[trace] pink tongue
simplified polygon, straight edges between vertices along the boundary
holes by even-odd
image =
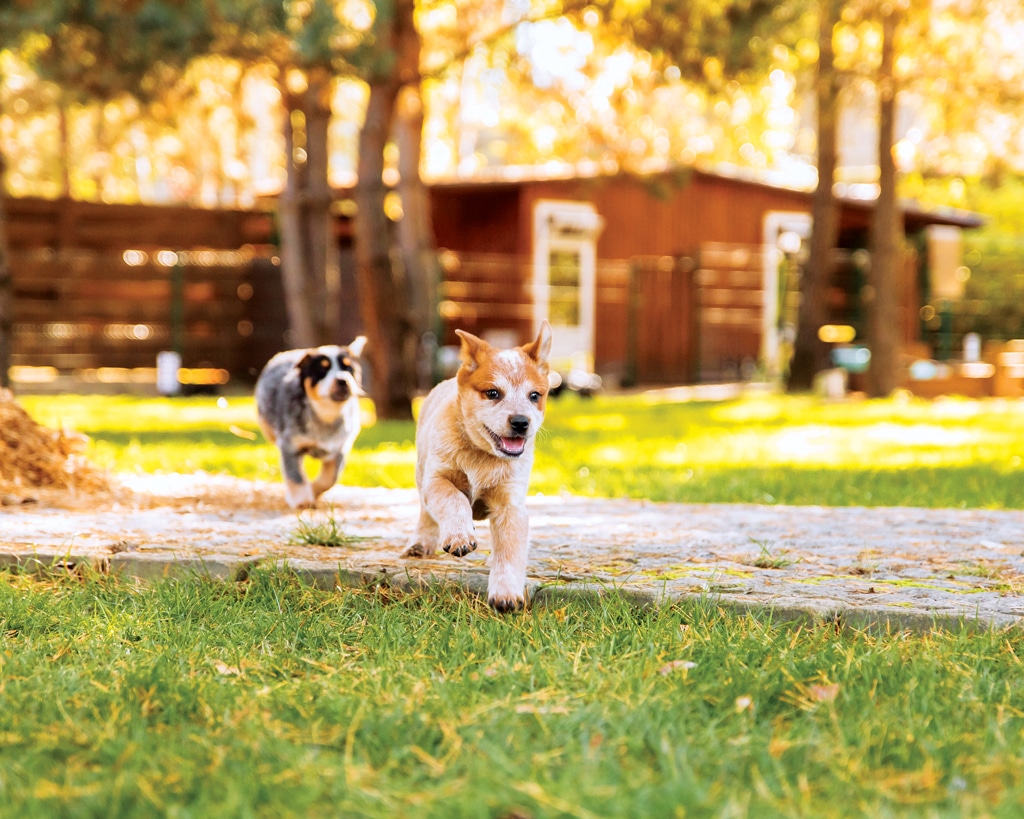
[[[501,439],[503,448],[510,453],[517,453],[522,452],[525,446],[525,438],[509,438],[505,437]]]

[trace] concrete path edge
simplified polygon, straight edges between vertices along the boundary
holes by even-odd
[[[43,576],[92,572],[115,575],[140,582],[158,582],[162,580],[244,582],[257,567],[292,573],[302,582],[322,591],[380,585],[407,591],[447,585],[481,597],[486,597],[486,573],[471,570],[449,573],[357,570],[320,561],[288,558],[177,555],[173,553],[123,553],[105,556],[36,548],[0,551],[0,570]],[[681,593],[622,584],[585,582],[549,583],[529,579],[526,589],[530,607],[554,607],[582,597],[599,602],[610,595],[622,597],[630,604],[642,608],[677,605],[710,605],[738,615],[769,615],[773,623],[797,623],[812,627],[828,625],[843,631],[909,631],[913,633],[973,631],[1019,627],[1020,619],[1012,616],[969,617],[875,608],[816,605],[812,602],[775,604],[757,600],[745,601],[713,592]]]

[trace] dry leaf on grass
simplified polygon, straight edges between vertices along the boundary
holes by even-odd
[[[675,660],[667,663],[659,669],[659,674],[663,675],[667,675],[679,669],[686,671],[696,667],[696,663],[692,661],[680,660]]]
[[[810,685],[809,694],[812,699],[819,702],[831,702],[835,700],[841,687],[837,684],[830,684],[824,685],[820,684]]]

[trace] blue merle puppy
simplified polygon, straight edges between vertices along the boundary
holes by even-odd
[[[266,438],[279,448],[287,502],[292,509],[313,508],[318,498],[335,484],[361,428],[359,396],[363,395],[360,360],[366,341],[365,336],[360,336],[347,346],[330,345],[307,349],[299,349],[278,353],[264,367],[256,383],[255,394],[259,425]],[[319,475],[311,483],[305,473],[302,461],[306,455],[323,462]]]

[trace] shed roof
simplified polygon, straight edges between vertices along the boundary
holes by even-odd
[[[780,177],[774,179],[757,176],[754,171],[732,166],[718,166],[710,168],[680,166],[651,173],[637,174],[607,170],[595,172],[565,172],[545,173],[542,168],[527,167],[504,168],[501,173],[464,179],[439,180],[429,183],[429,187],[450,190],[478,190],[488,188],[520,188],[535,184],[579,181],[585,179],[598,181],[629,177],[643,181],[672,181],[677,184],[688,176],[695,176],[736,186],[774,191],[783,191],[806,199],[809,211],[812,190],[805,186],[788,184]],[[987,221],[985,216],[977,212],[949,207],[925,205],[913,199],[901,199],[899,206],[904,215],[906,232],[913,232],[929,225],[949,225],[967,229],[981,227]],[[836,185],[837,198],[844,210],[864,213],[865,220],[874,208],[877,196],[868,198],[858,194],[869,186],[852,189]]]

